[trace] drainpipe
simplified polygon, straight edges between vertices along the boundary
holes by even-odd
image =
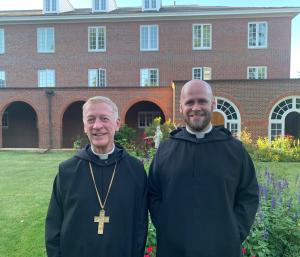
[[[45,94],[48,100],[48,116],[49,132],[49,149],[52,149],[53,147],[53,137],[52,120],[52,97],[55,95],[54,90],[50,89],[47,89],[45,92]]]
[[[176,83],[172,82],[171,87],[172,87],[173,97],[173,122],[175,125],[175,116],[176,110],[175,108],[176,104],[175,100],[176,102],[176,91],[175,84]]]

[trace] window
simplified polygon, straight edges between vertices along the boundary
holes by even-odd
[[[248,25],[248,48],[266,48],[267,46],[267,22],[249,22]]]
[[[55,51],[54,36],[54,28],[38,28],[37,31],[37,42],[38,52],[41,53],[52,53]]]
[[[105,27],[89,27],[88,30],[89,52],[98,52],[105,51],[106,49],[106,31]]]
[[[2,121],[2,128],[8,128],[8,113],[6,110],[3,114]]]
[[[193,27],[193,48],[194,50],[211,49],[211,35],[212,37],[211,28],[211,24],[194,24]]]
[[[44,0],[44,10],[46,13],[50,13],[57,12],[57,0]]]
[[[106,70],[104,69],[89,69],[88,72],[88,86],[91,87],[106,87]]]
[[[3,54],[5,51],[5,44],[4,33],[4,29],[0,29],[0,54]]]
[[[211,68],[209,67],[194,67],[192,71],[192,77],[193,79],[206,80],[211,80]]]
[[[140,26],[140,50],[143,51],[157,51],[158,49],[158,34],[159,28],[158,30],[158,25],[144,25]]]
[[[147,111],[149,112],[138,112],[138,128],[143,128],[148,127],[152,123],[155,118],[161,116],[161,113],[159,112],[153,112]]]
[[[93,0],[93,10],[96,11],[106,11],[106,0]]]
[[[2,88],[6,87],[5,72],[6,71],[1,71],[0,69],[0,88]]]
[[[44,70],[39,70],[38,73],[38,86],[41,87],[55,87],[55,70],[46,69]]]
[[[267,79],[267,67],[263,66],[251,66],[253,67],[248,67],[247,78],[250,79]]]
[[[158,5],[157,4],[156,0],[144,0],[143,3],[143,10],[157,10]]]
[[[158,86],[159,82],[158,75],[159,77],[158,70],[159,69],[141,69],[140,72],[140,86],[144,87],[151,86]]]

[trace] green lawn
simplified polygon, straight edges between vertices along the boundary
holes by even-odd
[[[45,257],[44,240],[44,222],[52,187],[52,183],[59,163],[71,156],[75,152],[52,152],[48,153],[0,152],[0,227],[1,231],[0,240],[0,257]],[[300,163],[257,163],[256,165],[262,173],[267,166],[272,171],[277,173],[280,177],[288,179],[293,190],[298,190],[294,184],[296,173],[300,174]]]

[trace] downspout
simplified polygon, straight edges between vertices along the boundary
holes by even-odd
[[[172,105],[173,111],[173,124],[175,124],[176,118],[175,120],[176,106],[176,101],[175,103],[176,99],[176,91],[175,84],[176,83],[172,82],[171,87],[172,87],[173,99],[173,107]]]
[[[49,132],[48,136],[49,144],[49,149],[52,149],[53,147],[53,137],[52,120],[52,97],[55,95],[54,90],[50,89],[47,89],[45,92],[45,94],[48,100],[48,116]]]

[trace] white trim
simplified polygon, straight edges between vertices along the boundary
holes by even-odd
[[[97,12],[102,13],[104,13],[108,11],[108,0],[104,0],[105,2],[105,7],[107,8],[103,9],[95,9],[96,5],[95,6],[96,0],[92,0],[92,12],[95,13],[99,13]],[[99,2],[99,6],[101,5],[101,1],[103,0],[98,0]]]
[[[264,49],[268,48],[268,22],[266,21],[254,21],[252,22],[248,22],[248,34],[247,38],[248,42],[247,43],[248,49]],[[266,44],[262,46],[254,45],[256,46],[250,46],[249,43],[249,28],[250,24],[255,24],[256,26],[256,27],[260,25],[258,24],[266,24],[266,29],[265,38]],[[259,31],[256,28],[256,36],[258,36]],[[259,40],[258,37],[256,39],[257,42]]]
[[[2,86],[0,86],[0,88],[5,88],[6,86],[6,74],[5,70],[0,70],[0,73],[4,74],[3,75],[4,85]]]
[[[281,126],[281,136],[284,136],[285,134],[285,119],[288,114],[292,112],[295,112],[300,113],[300,107],[298,110],[296,107],[296,99],[300,99],[300,95],[290,95],[292,96],[285,97],[277,101],[273,106],[269,114],[268,123],[268,137],[270,141],[271,139],[271,128],[272,124],[280,124]],[[281,117],[280,119],[271,119],[273,113],[275,109],[280,103],[290,99],[292,100],[292,108],[285,111],[284,112]]]
[[[56,80],[55,69],[39,69],[38,72],[38,87],[41,88],[52,87],[56,87]],[[40,84],[40,73],[42,72],[46,72],[46,81],[48,85],[48,72],[53,72],[53,79],[54,83],[53,86],[44,86]]]
[[[151,6],[152,0],[149,0],[149,6],[147,9],[145,6],[145,1],[147,0],[142,0],[142,10],[143,12],[148,11],[159,11],[161,7],[161,4],[160,0],[155,0],[156,7],[154,8]]]
[[[59,0],[53,0],[49,0],[50,2],[50,6],[51,8],[51,3],[54,1],[56,2],[56,10],[48,11],[46,11],[46,2],[47,0],[43,0],[43,13],[46,14],[59,13]]]
[[[140,25],[140,51],[146,51],[144,52],[151,51],[159,51],[159,28],[158,24],[143,24],[145,25]],[[152,26],[155,26],[157,30],[157,35],[156,33],[157,41],[157,47],[155,48],[151,48],[149,44],[150,44],[151,40],[151,35],[150,31]],[[142,48],[142,30],[143,28],[147,28],[148,35],[147,36],[148,44],[148,48]]]
[[[214,112],[216,111],[222,113],[224,118],[224,126],[226,129],[227,123],[231,123],[230,124],[231,127],[231,124],[237,124],[237,133],[240,133],[241,131],[241,118],[239,110],[235,104],[233,102],[226,98],[222,97],[215,97],[216,106],[214,110],[212,111]],[[229,120],[226,115],[222,110],[217,108],[218,100],[221,100],[228,103],[234,110],[237,116],[237,119]],[[230,130],[232,128],[229,128],[229,129]]]
[[[106,52],[106,26],[89,26],[88,29],[88,52]],[[104,29],[104,48],[102,49],[98,49],[99,45],[98,47],[98,41],[96,37],[96,48],[97,49],[91,49],[90,46],[90,29],[92,29],[95,28],[96,30],[96,36],[97,38],[99,36],[97,30],[99,28]]]
[[[211,50],[212,48],[212,24],[208,23],[195,23],[197,24],[192,24],[192,49],[195,50]],[[203,26],[205,25],[209,25],[210,29],[210,46],[208,47],[204,47],[203,44]],[[201,46],[199,47],[195,47],[194,44],[194,38],[195,40],[194,33],[194,27],[196,26],[201,26],[201,37],[202,35]]]
[[[40,53],[54,53],[55,51],[55,28],[53,27],[39,27],[38,26],[36,35],[37,39],[37,52]],[[46,30],[53,30],[53,50],[49,49],[51,50],[41,50],[39,47],[39,31],[44,31],[45,34],[46,32],[45,43],[47,49],[49,47],[46,44],[48,40],[47,39],[47,33],[48,31]]]
[[[140,71],[140,87],[154,87],[159,86],[159,69],[157,68],[141,68]],[[149,75],[150,71],[150,70],[154,70],[157,71],[157,85],[145,86],[142,85],[142,72],[143,70],[147,70],[148,72],[148,77],[150,74]],[[148,78],[149,80],[149,77]]]
[[[248,78],[250,81],[249,75],[249,69],[253,68],[256,69],[255,74],[255,79],[250,79],[253,80],[262,79],[266,79],[268,78],[267,73],[267,66],[247,66],[247,80]],[[258,69],[261,68],[265,68],[265,78],[258,78]]]
[[[177,20],[200,19],[214,19],[227,18],[231,19],[236,18],[257,18],[264,17],[262,18],[271,17],[292,17],[300,12],[300,8],[281,8],[279,9],[274,9],[268,10],[264,9],[254,10],[256,9],[251,10],[219,11],[213,11],[185,12],[179,13],[175,12],[169,13],[160,13],[146,12],[134,14],[100,14],[86,15],[82,14],[76,15],[65,15],[61,14],[58,16],[51,16],[47,15],[43,16],[37,14],[36,17],[32,15],[28,16],[0,17],[0,22],[5,23],[19,23],[29,22],[29,24],[33,22],[39,22],[39,23],[43,21],[48,22],[73,22],[84,21],[89,22],[93,21],[102,22],[126,20],[127,21],[133,21],[149,19],[155,18],[157,20]]]
[[[2,32],[3,37],[2,42],[1,41],[0,45],[3,44],[3,51],[0,51],[0,54],[4,54],[5,52],[5,29],[4,28],[0,28],[0,35]]]

